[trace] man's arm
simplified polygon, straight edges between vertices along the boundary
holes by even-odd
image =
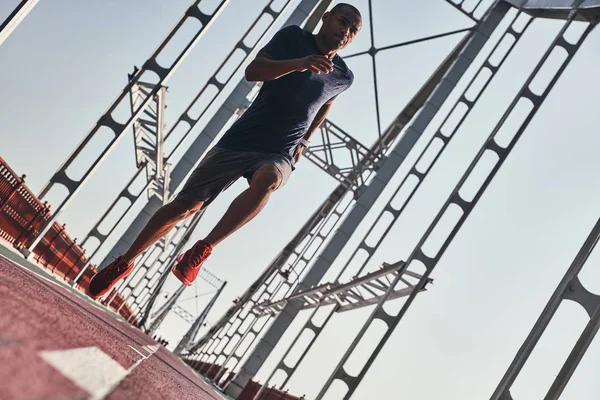
[[[333,69],[333,64],[330,60],[323,56],[313,55],[302,58],[283,60],[275,60],[267,53],[262,51],[257,54],[255,59],[248,65],[245,71],[245,76],[248,81],[269,81],[278,79],[292,72],[302,72],[309,70],[315,73],[330,73]]]
[[[308,142],[313,134],[324,121],[333,103],[333,100],[329,100],[322,106],[315,116],[315,117],[304,137]]]
[[[305,134],[303,138],[304,140],[309,141],[314,132],[318,129],[325,119],[333,103],[333,100],[330,100],[324,104],[317,113],[311,125]],[[302,154],[306,147],[302,144],[299,144],[294,158],[296,163],[298,162]]]

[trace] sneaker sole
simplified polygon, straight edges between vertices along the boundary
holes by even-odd
[[[187,286],[191,286],[193,282],[188,281],[176,268],[175,266],[172,270],[172,272],[183,284]]]
[[[129,271],[129,272],[125,274],[122,276],[106,289],[98,294],[97,295],[93,295],[89,294],[89,288],[88,290],[88,294],[93,300],[97,300],[103,297],[110,292],[115,285],[121,280],[127,277],[133,271]]]

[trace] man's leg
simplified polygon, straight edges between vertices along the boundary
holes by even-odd
[[[177,264],[172,270],[175,276],[183,283],[188,286],[192,285],[196,278],[202,265],[211,254],[214,246],[218,244],[253,218],[261,211],[267,202],[272,192],[285,184],[291,173],[292,168],[289,162],[283,156],[273,155],[266,155],[261,153],[224,151],[224,156],[230,160],[229,165],[219,166],[222,171],[238,171],[240,176],[245,176],[252,171],[249,188],[242,193],[234,200],[225,214],[205,239],[200,240],[178,258]]]
[[[272,193],[280,187],[283,178],[280,171],[273,165],[269,164],[264,164],[252,175],[249,188],[244,191],[233,201],[228,209],[221,219],[204,240],[214,246],[222,241],[240,228],[252,219],[263,209]]]
[[[170,232],[174,228],[177,223],[200,210],[204,202],[194,202],[191,204],[175,199],[175,200],[161,207],[151,218],[135,240],[128,250],[122,257],[128,263],[133,261],[149,247]]]
[[[191,214],[198,211],[202,206],[204,202],[186,202],[178,200],[174,201],[162,207],[154,214],[135,240],[129,249],[125,254],[114,261],[105,268],[94,275],[91,280],[88,287],[88,293],[92,298],[97,299],[105,295],[118,281],[131,273],[133,269],[133,263],[136,257],[157,241],[164,236],[180,221],[186,218]]]

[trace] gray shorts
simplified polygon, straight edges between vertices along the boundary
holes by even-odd
[[[193,172],[175,199],[186,202],[204,202],[203,208],[209,204],[222,192],[231,186],[234,182],[243,177],[250,181],[253,173],[264,164],[274,165],[280,173],[281,181],[279,187],[284,186],[292,173],[292,166],[289,160],[283,155],[230,150],[214,146],[201,161]]]

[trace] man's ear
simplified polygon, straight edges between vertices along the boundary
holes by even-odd
[[[322,20],[324,24],[329,18],[331,14],[329,11],[328,11],[323,14],[322,19]]]

